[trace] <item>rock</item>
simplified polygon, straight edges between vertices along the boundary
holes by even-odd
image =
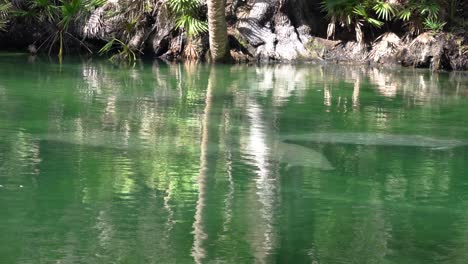
[[[235,62],[242,63],[248,62],[252,60],[252,57],[247,54],[246,54],[241,51],[233,49],[231,49],[230,52],[231,57]]]
[[[167,51],[159,57],[164,59],[171,60],[179,59],[183,51],[184,43],[185,36],[182,34],[170,39]]]
[[[428,67],[434,70],[442,69],[453,70],[468,70],[468,50],[463,38],[447,33],[441,33],[425,32],[417,37],[408,44],[403,47],[399,53],[398,56],[401,61],[402,65],[407,66],[422,67],[424,68]]]
[[[304,0],[289,0],[291,1],[279,0],[268,1],[260,0],[253,0],[249,3],[251,7],[248,11],[242,10],[245,17],[239,17],[239,21],[237,29],[242,38],[254,49],[248,48],[257,60],[264,61],[272,60],[291,61],[317,59],[316,55],[312,53],[306,48],[307,40],[311,37],[310,32],[310,28],[304,20],[301,11],[296,8],[291,8],[292,2],[296,2],[305,4]],[[295,16],[296,24],[291,18]]]
[[[306,47],[311,53],[316,55],[319,58],[323,59],[330,56],[327,54],[331,52],[340,44],[340,41],[338,41],[330,40],[318,37],[311,37],[307,40]]]
[[[237,29],[242,37],[246,40],[249,45],[255,47],[255,51],[254,56],[261,60],[275,59],[275,48],[276,36],[272,30],[270,21],[274,13],[275,7],[278,1],[277,0],[271,1],[275,3],[270,3],[266,1],[258,0],[254,0],[247,16],[244,18],[240,17]]]
[[[285,14],[279,14],[276,18],[276,25],[275,30],[277,41],[275,49],[275,57],[280,60],[292,61],[295,60],[308,60],[313,58],[312,54],[307,50],[302,41],[300,36],[290,20]],[[304,41],[308,37],[303,36]]]
[[[27,48],[28,52],[32,55],[38,54],[37,53],[38,51],[36,45],[34,44],[30,44]]]
[[[402,40],[395,34],[391,32],[387,32],[377,38],[372,45],[372,49],[369,54],[368,58],[371,62],[385,64],[397,64],[398,53],[402,46]]]
[[[157,12],[154,32],[152,36],[150,36],[150,43],[152,50],[157,57],[163,54],[168,50],[171,37],[171,33],[172,33],[175,27],[175,23],[170,17],[169,12],[165,6],[161,6]]]
[[[367,62],[367,58],[368,54],[366,46],[357,42],[351,41],[346,42],[337,44],[334,48],[328,51],[325,55],[325,60],[333,61],[339,63],[362,63]]]
[[[452,70],[460,70],[464,71],[468,70],[468,51],[467,38],[466,36],[464,37],[455,37],[450,44],[449,48],[446,52],[450,60],[450,65]]]

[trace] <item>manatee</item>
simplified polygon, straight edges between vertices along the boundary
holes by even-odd
[[[428,137],[420,135],[401,135],[377,133],[339,133],[333,132],[331,133],[311,133],[295,135],[290,135],[282,136],[280,140],[287,142],[309,142],[324,143],[341,144],[364,145],[391,146],[422,147],[436,149],[449,149],[468,145],[468,142],[462,140],[452,139],[440,139]]]
[[[295,144],[278,141],[276,144],[276,150],[273,155],[274,159],[281,163],[285,163],[289,167],[299,166],[316,168],[322,170],[333,170],[334,168],[328,160],[324,155],[310,148]]]

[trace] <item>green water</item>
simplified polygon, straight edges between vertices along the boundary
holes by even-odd
[[[368,68],[351,66],[322,65],[219,66],[154,63],[139,63],[133,68],[114,66],[108,62],[84,59],[66,59],[62,65],[44,58],[0,54],[0,263],[344,263],[467,263],[468,253],[468,73],[446,73],[432,74],[425,70]]]

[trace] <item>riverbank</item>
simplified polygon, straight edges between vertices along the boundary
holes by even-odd
[[[226,7],[226,19],[228,23],[229,46],[232,59],[237,62],[278,62],[293,63],[303,61],[324,61],[342,64],[369,64],[398,65],[436,70],[468,70],[468,38],[463,28],[448,33],[440,30],[421,30],[419,34],[412,32],[402,23],[394,22],[386,22],[385,27],[373,28],[358,22],[356,28],[338,28],[322,10],[322,2],[295,0],[281,1],[275,0],[268,3],[252,0],[246,1],[228,0]],[[39,21],[23,16],[10,18],[6,31],[0,33],[0,49],[26,51],[32,53],[67,54],[108,52],[120,58],[131,60],[135,57],[140,56],[159,58],[166,60],[209,60],[208,34],[204,31],[194,36],[180,26],[165,1],[153,0],[151,5],[145,7],[125,5],[123,1],[113,0],[87,10],[72,20],[69,27],[65,30],[57,23],[46,20]],[[206,5],[201,5],[198,9],[200,21],[204,19]],[[333,24],[333,34],[329,33]],[[463,10],[463,4],[459,4]]]

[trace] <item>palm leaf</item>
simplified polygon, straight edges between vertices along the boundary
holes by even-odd
[[[377,2],[372,8],[380,19],[389,20],[395,16],[395,10],[392,5],[386,2],[381,1],[377,1]]]
[[[13,6],[11,2],[8,2],[4,0],[2,1],[0,1],[0,30],[4,31],[6,28],[7,23],[11,12],[13,8]]]

